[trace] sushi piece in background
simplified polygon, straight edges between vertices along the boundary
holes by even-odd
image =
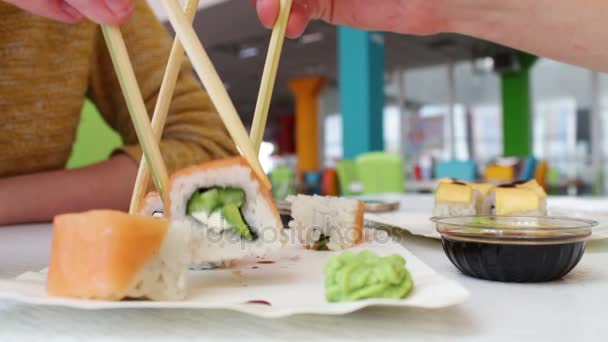
[[[192,264],[222,263],[248,256],[263,256],[272,250],[282,247],[284,240],[282,224],[270,190],[257,177],[248,163],[241,156],[228,159],[213,161],[179,171],[171,177],[165,213],[170,220],[172,226],[191,231],[192,235],[190,246]]]
[[[489,214],[489,208],[486,208],[485,205],[487,203],[486,199],[490,194],[495,187],[495,185],[488,183],[466,183],[470,186],[478,193],[476,204],[477,215],[484,214]]]
[[[526,188],[516,187],[512,185],[496,187],[486,200],[487,202],[486,207],[490,209],[488,214],[500,215],[518,216],[546,216],[546,204],[545,199],[540,197],[535,191]]]
[[[456,181],[439,183],[435,193],[435,205],[433,211],[433,216],[438,217],[464,216],[477,214],[477,202],[479,195],[478,191],[474,189],[468,184]]]
[[[180,300],[185,298],[187,289],[187,266],[189,262],[189,254],[186,250],[189,238],[189,232],[171,228],[165,219],[126,214],[118,211],[100,210],[74,214],[66,214],[55,217],[53,224],[53,237],[50,263],[47,280],[47,292],[51,295],[55,296],[102,300],[120,300],[126,298],[138,298],[156,300]]]
[[[288,223],[289,227],[295,231],[299,241],[308,249],[317,250],[328,250],[337,251],[349,248],[361,242],[363,238],[363,225],[365,206],[364,202],[353,199],[334,197],[298,195],[288,197],[287,201],[291,202],[291,215],[293,220]]]
[[[539,185],[536,180],[531,180],[527,181],[521,181],[513,183],[513,185],[517,188],[522,188],[531,190],[535,192],[541,199],[546,200],[547,194],[542,186]]]
[[[157,192],[153,191],[148,193],[144,198],[142,202],[141,207],[138,211],[138,214],[145,216],[163,217],[163,205],[162,200]]]

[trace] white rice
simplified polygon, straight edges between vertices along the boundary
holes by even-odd
[[[189,230],[191,235],[189,250],[192,264],[200,264],[210,262],[222,262],[249,256],[264,256],[269,252],[281,247],[285,241],[281,221],[272,206],[260,191],[260,186],[249,167],[239,165],[213,169],[208,170],[187,176],[182,176],[173,180],[170,198],[172,218],[171,226]],[[257,236],[255,241],[243,239],[232,229],[224,229],[223,225],[211,226],[201,223],[185,213],[188,201],[193,194],[200,189],[208,189],[213,187],[230,188],[238,188],[244,190],[246,197],[245,202],[241,208],[244,220]]]
[[[138,212],[139,215],[148,216],[162,216],[163,210],[163,204],[160,196],[156,195],[147,195],[144,199],[141,207]]]
[[[143,269],[137,274],[125,296],[131,298],[146,298],[157,301],[166,300],[183,300],[187,294],[187,272],[190,261],[190,256],[186,247],[191,239],[190,230],[175,226],[171,226],[168,231],[157,255],[145,265]]]
[[[364,214],[360,209],[360,201],[352,199],[332,197],[298,195],[288,197],[287,201],[291,202],[291,215],[293,220],[288,223],[289,227],[295,231],[299,241],[309,248],[313,247],[319,240],[322,235],[329,238],[327,245],[328,249],[334,251],[343,250],[355,245],[355,232],[357,220],[362,223],[362,218],[357,216]]]
[[[478,202],[479,192],[473,189],[471,202],[467,203],[436,202],[433,211],[433,216],[438,217],[470,216],[478,214]]]

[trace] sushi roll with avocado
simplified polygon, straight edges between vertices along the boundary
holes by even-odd
[[[171,178],[166,209],[172,226],[186,227],[192,234],[190,246],[193,264],[202,264],[224,262],[250,255],[261,256],[274,249],[280,248],[284,241],[282,224],[270,190],[259,180],[250,166],[242,157],[214,161],[181,170]]]
[[[287,201],[291,202],[291,215],[294,219],[287,224],[295,232],[298,239],[305,248],[315,250],[326,250],[337,251],[349,248],[361,242],[363,238],[363,225],[365,206],[363,202],[358,200],[345,198],[318,196],[297,195],[288,197]]]
[[[464,216],[477,214],[477,202],[479,195],[478,191],[469,185],[458,181],[454,181],[450,182],[440,182],[435,193],[435,206],[432,214],[437,217]]]
[[[546,216],[546,208],[545,199],[540,197],[536,192],[527,188],[518,187],[511,185],[501,186],[494,189],[491,194],[487,197],[486,202],[487,214],[497,215],[520,216]]]

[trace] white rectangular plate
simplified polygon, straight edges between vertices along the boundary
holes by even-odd
[[[415,285],[413,292],[403,300],[371,299],[353,302],[329,303],[325,300],[324,274],[323,269],[327,260],[339,252],[321,252],[304,250],[293,241],[275,254],[262,259],[250,258],[242,260],[234,268],[191,272],[189,296],[185,301],[163,302],[139,301],[124,301],[118,302],[81,300],[47,296],[45,289],[46,276],[44,272],[28,272],[12,280],[0,280],[0,298],[8,299],[35,305],[59,306],[91,310],[104,309],[151,308],[228,309],[267,318],[283,317],[298,314],[319,314],[336,315],[349,313],[370,306],[395,306],[429,308],[440,308],[459,304],[469,297],[468,291],[459,284],[440,275],[417,258],[405,248],[388,237],[385,232],[366,230],[366,242],[351,250],[356,251],[367,249],[384,256],[394,254],[402,255],[406,260]],[[252,301],[265,301],[271,305],[248,303]],[[263,263],[271,260],[275,263]]]
[[[437,239],[441,238],[440,234],[436,231],[434,224],[429,220],[432,216],[429,210],[419,210],[415,211],[409,210],[401,210],[392,212],[375,214],[371,213],[365,213],[365,219],[367,224],[372,227],[382,226],[382,225],[405,230],[415,235]]]

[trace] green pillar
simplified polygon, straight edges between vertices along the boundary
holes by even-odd
[[[503,108],[503,156],[529,156],[532,152],[532,103],[530,89],[530,70],[537,58],[536,56],[523,53],[518,53],[519,62],[521,66],[521,70],[516,72],[507,72],[502,74],[501,79],[502,102]]]

